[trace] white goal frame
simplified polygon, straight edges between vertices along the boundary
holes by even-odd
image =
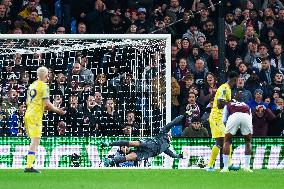
[[[3,34],[1,35],[0,36],[0,40],[7,39],[60,39],[95,39],[126,39],[124,40],[131,39],[164,39],[166,42],[165,54],[166,64],[166,118],[166,123],[163,123],[163,119],[161,125],[163,126],[171,121],[171,35],[169,34],[23,34],[19,35],[15,34]],[[151,137],[152,135],[152,128],[151,130]],[[158,97],[159,95],[159,90],[158,92]]]

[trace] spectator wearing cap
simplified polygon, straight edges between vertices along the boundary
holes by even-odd
[[[276,44],[273,49],[273,53],[271,57],[271,65],[278,69],[283,73],[284,73],[284,60],[283,49],[281,44]]]
[[[253,132],[253,136],[268,136],[268,130],[270,126],[270,125],[276,118],[276,117],[270,109],[263,105],[257,105],[253,111],[252,112],[252,116]]]
[[[88,33],[95,34],[100,34],[105,33],[106,27],[109,23],[110,17],[109,13],[107,12],[107,8],[104,2],[102,1],[96,1],[94,4],[94,6],[90,12],[86,14],[86,23],[88,27]]]
[[[178,53],[177,56],[178,59],[182,58],[186,58],[186,59],[188,58],[190,54],[190,50],[191,44],[189,39],[187,38],[182,38],[181,43],[181,48]]]
[[[266,107],[266,109],[268,105],[263,101],[263,91],[260,89],[256,89],[254,92],[254,98],[249,101],[248,104],[251,109],[254,110],[257,106],[262,105]]]
[[[182,137],[190,137],[188,138],[195,137],[208,137],[209,135],[207,129],[202,126],[201,119],[198,117],[193,117],[191,121],[191,123],[188,127],[183,130]]]
[[[271,85],[273,81],[275,75],[278,71],[278,69],[271,65],[271,63],[268,57],[264,58],[262,58],[261,61],[261,69],[259,74],[260,80],[261,81],[265,84]]]
[[[127,9],[125,15],[125,16],[128,20],[130,23],[134,24],[136,20],[137,22],[138,18],[138,14],[137,9]]]
[[[228,29],[229,33],[233,33],[234,30],[237,25],[235,21],[235,19],[234,15],[232,11],[228,11],[225,16],[225,27]]]
[[[137,12],[138,12],[138,20],[135,21],[135,23],[138,28],[138,33],[147,33],[149,30],[150,23],[149,22],[146,18],[146,12],[147,14],[146,8],[142,7],[140,8],[139,8]]]
[[[241,96],[242,102],[245,102],[247,105],[249,101],[252,100],[252,96],[251,92],[244,87],[245,85],[245,79],[243,77],[239,76],[237,80],[236,89],[233,89],[232,94],[232,96],[236,96],[234,95],[239,91],[243,92],[242,93],[242,98]]]
[[[191,44],[196,44],[197,42],[198,37],[202,36],[203,37],[205,38],[205,35],[201,32],[198,30],[198,24],[194,21],[189,24],[189,28],[186,33],[183,34],[183,38],[188,38],[191,42]]]
[[[194,44],[191,49],[191,52],[187,61],[188,67],[191,71],[194,70],[194,65],[197,59],[200,59],[201,54],[199,46],[196,44]]]

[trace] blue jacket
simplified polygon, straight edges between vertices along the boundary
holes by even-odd
[[[8,136],[17,136],[20,123],[21,123],[22,119],[20,115],[18,115],[18,112],[14,112],[13,114],[9,116],[7,124],[7,128]]]

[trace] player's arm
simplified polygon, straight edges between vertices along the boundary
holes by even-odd
[[[225,106],[223,110],[222,119],[222,121],[225,125],[228,119],[228,116],[229,114],[227,106]]]
[[[49,87],[46,85],[45,85],[42,90],[44,91],[42,91],[43,93],[42,98],[44,102],[45,108],[45,109],[56,113],[60,115],[63,115],[67,112],[62,109],[58,108],[57,108],[50,102],[49,97]]]
[[[183,158],[183,155],[181,154],[176,154],[173,152],[168,148],[169,149],[167,149],[163,152],[173,158]]]
[[[60,115],[63,115],[67,112],[65,111],[64,110],[60,108],[56,108],[50,101],[49,98],[45,98],[44,101],[45,105],[45,109],[50,110],[48,111],[52,111]]]
[[[229,101],[227,101],[224,99],[218,99],[217,101],[217,105],[218,109],[223,109],[228,102]]]

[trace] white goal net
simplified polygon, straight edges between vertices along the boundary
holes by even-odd
[[[158,132],[159,128],[171,120],[171,82],[170,59],[170,35],[87,35],[51,35],[36,35],[0,35],[1,99],[3,103],[7,102],[12,94],[17,96],[18,105],[2,107],[2,112],[7,118],[24,103],[25,99],[25,91],[29,84],[36,79],[36,69],[40,66],[47,66],[50,71],[50,87],[51,99],[57,106],[72,106],[73,101],[77,98],[77,111],[82,111],[80,115],[74,114],[67,118],[64,136],[115,136],[116,132],[101,131],[97,123],[103,124],[111,130],[112,126],[106,125],[105,121],[109,124],[117,123],[118,121],[100,120],[102,114],[95,111],[105,111],[108,98],[114,100],[115,117],[119,119],[119,125],[125,126],[129,112],[133,113],[137,126],[136,135],[123,130],[118,131],[118,136],[153,136]],[[61,134],[57,127],[62,118],[51,115],[45,115],[43,136],[57,136]],[[94,118],[83,111],[85,107],[92,100],[101,108],[92,111]],[[1,124],[1,136],[14,136],[8,128],[6,123]],[[17,136],[25,135],[18,130]],[[90,94],[95,98],[89,99]],[[75,67],[79,64],[80,68]]]

